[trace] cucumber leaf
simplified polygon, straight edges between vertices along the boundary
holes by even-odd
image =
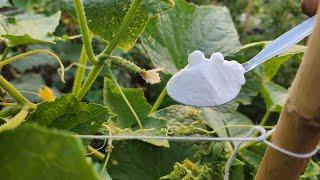
[[[132,3],[132,0],[83,0],[83,2],[89,27],[94,34],[98,35],[109,42],[113,39],[115,35],[119,30],[119,28]],[[173,0],[142,0],[140,7],[135,14],[133,20],[129,25],[127,30],[123,33],[121,38],[118,43],[118,45],[120,48],[128,50],[133,46],[140,35],[142,33],[150,18],[157,16],[161,12],[167,10],[173,6]],[[76,11],[72,0],[63,0],[62,8],[70,14],[76,18]]]
[[[261,93],[263,97],[265,102],[268,109],[274,112],[281,112],[281,110],[286,100],[287,94],[288,94],[288,90],[281,86],[271,81],[266,81],[268,82],[264,82],[261,91]]]
[[[237,32],[235,28],[229,12],[227,8],[219,6],[196,6],[193,4],[189,4],[184,0],[176,0],[174,8],[159,15],[157,19],[152,19],[143,34],[142,39],[142,43],[146,49],[153,63],[157,67],[163,67],[168,74],[173,74],[183,68],[187,63],[188,54],[196,50],[201,50],[208,56],[215,52],[220,52],[226,55],[236,52],[240,48],[240,44]]]
[[[35,111],[31,113],[27,120],[27,121],[31,121],[36,122],[41,125],[53,128],[63,129],[71,131],[83,135],[88,135],[96,133],[103,123],[107,121],[111,118],[111,114],[110,110],[106,107],[97,104],[80,102],[74,95],[70,94],[66,94],[52,102],[45,102],[38,105]]]
[[[84,156],[84,150],[81,141],[72,134],[64,131],[52,130],[33,124],[24,124],[13,130],[7,131],[0,133],[0,146],[6,148],[0,148],[0,154],[1,152],[0,161],[1,165],[0,172],[2,178],[8,180],[14,180],[19,179],[23,180],[32,179],[59,179],[64,180],[71,179],[88,180],[86,179],[98,180],[98,177],[93,168]]]

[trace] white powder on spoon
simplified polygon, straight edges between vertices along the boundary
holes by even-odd
[[[228,102],[235,98],[239,93],[243,84],[245,84],[245,78],[244,76],[245,70],[242,65],[235,61],[226,61],[221,53],[215,53],[211,55],[210,59],[205,58],[204,53],[200,51],[195,51],[189,55],[187,66],[177,73],[170,79],[167,85],[167,90],[170,97],[183,104],[202,107],[217,106]]]

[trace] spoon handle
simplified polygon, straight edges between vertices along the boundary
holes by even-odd
[[[309,35],[310,35],[314,27],[316,19],[316,16],[313,16],[298,25],[282,35],[273,41],[269,44],[253,58],[247,62],[243,64],[243,66],[247,72],[253,69],[259,65],[273,57],[278,55],[282,53],[290,48],[302,40]]]

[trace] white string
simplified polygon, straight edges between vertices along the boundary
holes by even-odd
[[[178,141],[246,141],[244,142],[251,141],[261,141],[254,137],[246,137],[248,138],[240,137],[206,137],[186,136],[154,136],[134,135],[111,135],[113,136],[107,135],[77,135],[77,137],[79,137],[83,139],[93,139],[102,140],[106,139],[121,140],[146,140],[144,139],[151,140],[159,140]]]
[[[89,153],[84,154],[87,156],[91,155],[100,150],[104,148],[106,144],[107,140],[108,139],[105,139],[103,145]]]
[[[237,152],[240,147],[245,141],[240,141],[235,143],[235,146],[226,164],[225,169],[224,180],[229,180],[230,169],[233,161],[235,159]],[[261,135],[256,138],[259,142],[260,141],[265,138],[267,134],[265,129],[261,127],[257,126],[253,126],[249,131],[244,137],[250,137],[255,131],[259,131]]]
[[[157,140],[180,141],[236,141],[235,146],[226,164],[224,180],[229,180],[230,168],[238,150],[242,143],[251,141],[254,142],[262,142],[266,144],[270,147],[282,153],[295,158],[304,159],[309,158],[316,154],[318,150],[316,147],[312,152],[301,154],[292,152],[278,146],[267,140],[271,136],[275,129],[274,128],[268,132],[263,127],[259,126],[253,126],[244,137],[212,137],[180,136],[156,136],[134,135],[95,135],[75,135],[78,137],[84,139],[91,139],[104,140],[108,139],[115,140],[146,140],[144,139],[153,140]],[[261,134],[257,137],[249,137],[255,132],[259,132]]]

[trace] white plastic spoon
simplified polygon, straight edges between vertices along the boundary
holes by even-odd
[[[227,103],[236,97],[239,93],[242,86],[245,82],[244,74],[258,66],[264,62],[284,52],[306,37],[311,34],[316,20],[316,16],[313,16],[282,35],[273,41],[254,57],[242,65],[235,61],[226,61],[221,53],[216,53],[212,54],[210,59],[205,58],[204,54],[200,51],[195,51],[189,55],[188,61],[188,65],[173,76],[169,81],[167,85],[167,90],[170,97],[183,104],[201,107],[206,107],[215,106]]]

